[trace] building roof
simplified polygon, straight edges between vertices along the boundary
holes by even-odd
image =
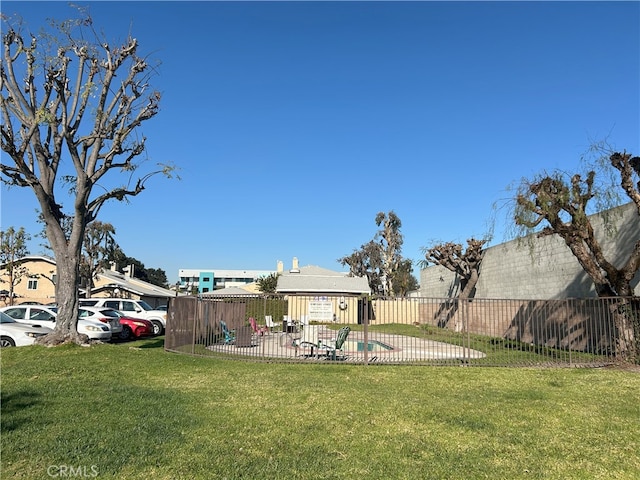
[[[210,269],[179,269],[179,277],[191,277],[198,276],[202,273],[212,273],[215,278],[256,278],[274,273],[276,271],[264,270],[239,270],[217,269],[214,268]]]
[[[57,265],[54,259],[50,257],[42,255],[28,255],[14,261],[15,264],[21,263],[41,261],[52,264],[53,265]],[[0,267],[5,267],[8,263],[0,264]]]
[[[278,278],[276,291],[279,293],[319,293],[342,294],[370,294],[370,288],[366,277],[353,277],[344,272],[337,272],[319,267],[315,266],[306,266],[296,270],[292,270],[282,273]]]
[[[110,289],[117,288],[131,292],[141,296],[154,297],[172,297],[176,296],[176,292],[148,283],[136,278],[129,277],[128,275],[115,271],[105,271],[98,274],[98,278],[107,283],[105,283],[92,289],[92,293],[106,288]]]
[[[226,287],[228,288],[219,289],[207,292],[200,294],[204,297],[241,296],[257,296],[260,294],[238,287]]]

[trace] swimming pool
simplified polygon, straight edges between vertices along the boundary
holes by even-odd
[[[378,351],[384,351],[393,350],[394,347],[379,341],[372,340],[367,342],[367,351],[373,352]],[[365,350],[365,341],[347,340],[343,347],[345,351],[356,351],[361,352]]]

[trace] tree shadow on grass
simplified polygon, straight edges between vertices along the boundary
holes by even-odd
[[[157,337],[142,341],[139,345],[136,345],[137,348],[145,349],[158,348],[164,348],[165,341],[164,336],[160,337]]]
[[[2,411],[0,418],[0,430],[4,432],[15,430],[27,421],[29,415],[25,415],[25,409],[36,406],[42,403],[40,399],[40,394],[34,391],[24,390],[20,390],[12,393],[0,392],[0,400]]]

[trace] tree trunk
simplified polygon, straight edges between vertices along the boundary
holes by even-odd
[[[610,306],[610,311],[614,321],[615,329],[616,355],[624,361],[637,364],[640,363],[640,310],[638,301],[627,297],[612,299]]]
[[[55,285],[57,308],[56,326],[53,332],[37,339],[37,343],[48,346],[52,346],[67,342],[71,342],[79,344],[85,344],[89,341],[86,335],[78,333],[77,328],[79,305],[79,281],[80,277],[79,264],[81,243],[77,240],[81,234],[74,230],[68,241],[58,222],[47,225],[47,235],[55,255],[57,276]],[[84,232],[82,225],[79,231]]]
[[[477,268],[472,268],[469,273],[469,275],[461,284],[462,288],[458,298],[465,299],[472,298],[475,293],[475,288],[478,282],[479,278],[479,273]]]

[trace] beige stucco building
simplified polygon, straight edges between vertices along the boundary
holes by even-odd
[[[117,297],[143,300],[153,307],[166,304],[168,299],[176,295],[174,291],[157,286],[133,277],[133,269],[129,268],[126,274],[113,269],[99,273],[94,281],[95,285],[91,292],[91,297]],[[26,272],[14,286],[14,293],[13,304],[18,304],[26,302],[35,302],[45,304],[59,302],[55,295],[56,269],[56,264],[54,259],[44,256],[27,256],[20,260],[20,265],[26,268]],[[3,293],[0,297],[0,307],[11,303],[8,293],[10,289],[6,270],[3,265],[0,269],[0,289]],[[80,291],[83,296],[84,291]]]

